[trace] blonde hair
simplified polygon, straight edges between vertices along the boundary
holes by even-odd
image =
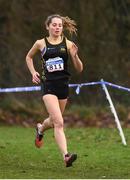
[[[62,21],[63,25],[63,29],[68,31],[70,34],[71,36],[74,32],[75,35],[77,35],[77,30],[76,26],[77,26],[75,21],[71,19],[67,16],[65,17],[61,16],[58,14],[55,14],[48,16],[45,22],[45,25],[48,26],[49,26],[49,25],[52,21],[53,18],[60,18]]]

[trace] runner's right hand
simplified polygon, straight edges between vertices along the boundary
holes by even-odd
[[[40,74],[38,72],[34,72],[36,73],[33,73],[32,78],[32,82],[36,84],[39,84],[40,82]]]

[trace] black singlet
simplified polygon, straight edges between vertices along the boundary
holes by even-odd
[[[42,79],[45,80],[53,80],[68,79],[70,75],[68,71],[68,67],[67,63],[68,59],[68,55],[66,43],[66,39],[64,36],[63,39],[61,43],[55,45],[51,44],[48,42],[47,38],[45,38],[46,48],[43,49],[41,53],[42,57],[42,62],[43,68]]]

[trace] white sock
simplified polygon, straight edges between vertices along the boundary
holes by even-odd
[[[42,124],[40,123],[37,124],[38,130],[38,132],[41,136],[43,133],[41,131]]]

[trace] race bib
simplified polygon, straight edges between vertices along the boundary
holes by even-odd
[[[58,57],[54,58],[51,58],[46,61],[46,67],[48,71],[49,72],[60,71],[64,70],[64,62],[62,58]]]

